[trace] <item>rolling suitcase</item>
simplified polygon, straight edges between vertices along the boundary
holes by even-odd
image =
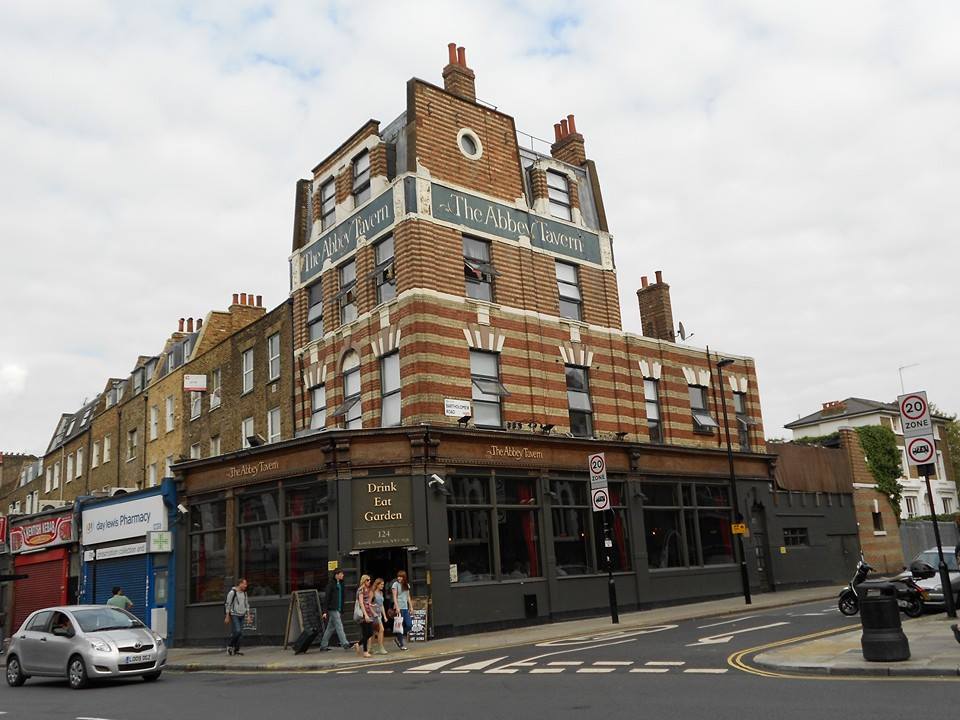
[[[306,652],[322,630],[315,626],[307,626],[296,639],[292,645],[295,655],[302,654]]]

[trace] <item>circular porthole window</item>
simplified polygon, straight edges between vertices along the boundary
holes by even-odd
[[[461,151],[467,159],[475,160],[481,157],[483,150],[481,142],[478,136],[471,129],[465,128],[459,131],[458,136],[458,145]]]

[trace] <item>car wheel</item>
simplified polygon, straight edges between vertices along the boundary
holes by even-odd
[[[70,658],[68,665],[68,678],[71,689],[80,689],[85,688],[89,683],[87,673],[83,659],[79,655],[75,655]]]
[[[157,680],[161,675],[161,671],[156,671],[147,673],[142,676],[143,680],[147,682],[152,682]]]
[[[7,659],[6,666],[6,677],[8,685],[12,687],[18,687],[22,686],[27,678],[24,674],[21,667],[19,659],[16,655],[12,655]]]

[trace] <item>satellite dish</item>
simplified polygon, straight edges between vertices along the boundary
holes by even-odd
[[[679,322],[679,328],[677,332],[681,339],[681,341],[685,341],[689,337],[694,337],[694,332],[687,335],[686,331],[682,322]]]

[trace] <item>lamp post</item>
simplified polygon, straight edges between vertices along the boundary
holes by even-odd
[[[734,462],[725,396],[722,371],[723,367],[733,364],[734,360],[730,358],[722,358],[716,362],[718,373],[718,381],[720,385],[720,398],[725,430],[726,447],[729,469],[730,490],[733,504],[734,518],[737,523],[741,523],[743,519],[739,509],[739,503],[736,485]],[[736,537],[739,556],[741,581],[744,600],[747,605],[752,603],[742,534],[737,533]]]

